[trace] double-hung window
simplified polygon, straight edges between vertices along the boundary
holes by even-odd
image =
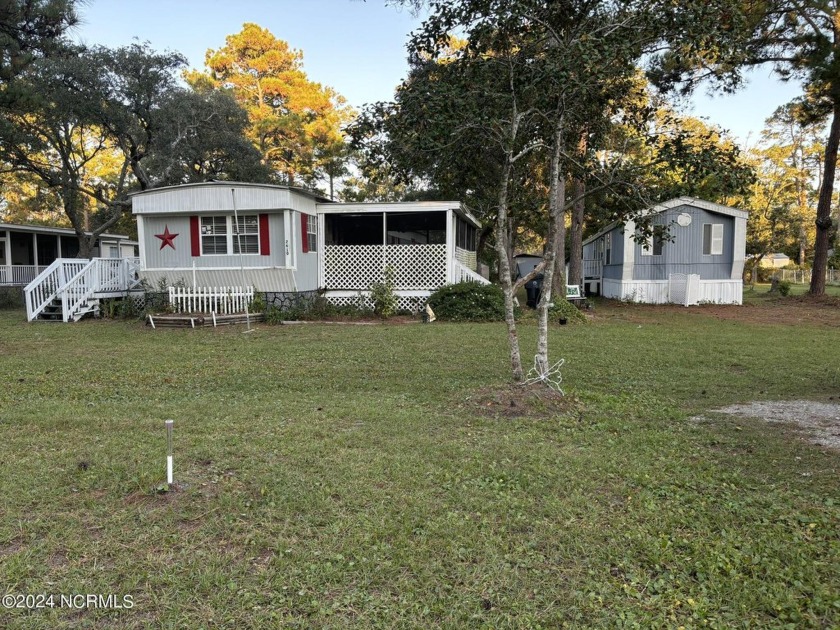
[[[234,254],[259,254],[259,223],[257,215],[247,215],[243,216],[239,216],[233,232],[232,244],[233,246],[232,250]]]
[[[724,228],[723,224],[713,224],[707,223],[703,225],[703,255],[719,255],[723,254],[723,234]]]
[[[216,255],[239,254],[241,249],[242,254],[260,254],[259,227],[258,215],[241,215],[237,220],[232,216],[206,216],[200,218],[201,240],[201,255]]]
[[[317,215],[307,215],[306,234],[305,236],[307,240],[307,252],[317,252]]]
[[[203,255],[215,255],[226,254],[229,252],[228,245],[228,226],[227,217],[223,216],[211,216],[209,217],[201,217],[201,251]]]

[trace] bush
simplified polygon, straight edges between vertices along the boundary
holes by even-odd
[[[487,285],[476,282],[466,282],[442,287],[433,293],[429,298],[428,303],[437,317],[442,320],[459,321],[504,321],[504,300],[503,293],[500,287],[491,284]]]
[[[549,321],[559,321],[559,317],[565,317],[569,323],[577,322],[578,323],[588,323],[586,317],[576,305],[565,299],[555,299],[549,310]]]
[[[778,282],[777,289],[781,296],[789,296],[791,289],[791,282],[783,280]]]
[[[384,277],[384,282],[375,283],[371,285],[370,290],[371,299],[374,306],[374,312],[378,317],[387,318],[392,316],[396,313],[398,302],[398,298],[394,291],[394,276],[395,272],[393,267],[389,265],[385,268]]]
[[[0,310],[9,309],[18,309],[23,308],[25,304],[24,301],[23,289],[20,287],[2,287],[0,290]]]

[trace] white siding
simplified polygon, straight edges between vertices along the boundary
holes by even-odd
[[[605,279],[602,293],[603,297],[650,304],[664,304],[669,302],[669,289],[667,280],[638,280],[623,282],[615,280]],[[729,304],[742,304],[743,282],[739,280],[701,280],[699,302],[704,303]]]
[[[136,195],[132,199],[133,214],[164,214],[187,215],[211,212],[233,212],[234,197],[230,190],[234,191],[237,212],[289,209],[315,214],[316,201],[308,195],[282,187],[266,185],[244,185],[236,183],[215,182],[205,184],[180,186],[149,190]]]

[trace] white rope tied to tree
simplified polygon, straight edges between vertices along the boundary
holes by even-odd
[[[542,383],[564,396],[565,394],[561,387],[562,377],[560,369],[565,363],[565,359],[561,359],[550,367],[545,363],[541,361],[539,355],[535,355],[534,366],[529,371],[525,379],[522,384],[525,386],[535,383]]]

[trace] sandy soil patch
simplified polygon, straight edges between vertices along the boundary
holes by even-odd
[[[840,404],[803,400],[795,401],[757,401],[709,410],[714,412],[746,418],[757,418],[769,423],[776,423],[788,425],[810,442],[817,445],[840,450]]]

